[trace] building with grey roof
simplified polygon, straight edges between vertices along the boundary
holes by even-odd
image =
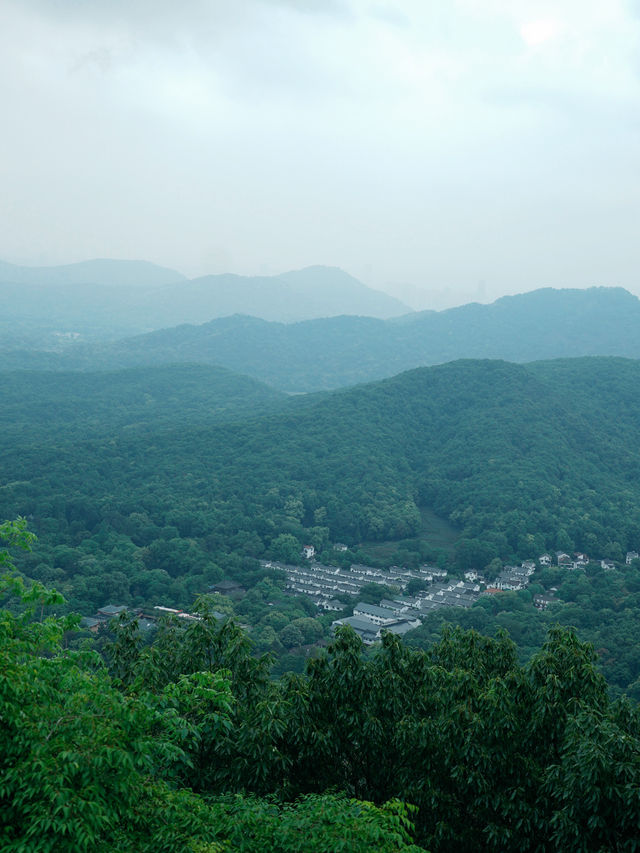
[[[366,645],[370,645],[380,638],[380,627],[376,625],[367,619],[355,616],[351,616],[343,619],[335,620],[332,624],[334,629],[341,625],[349,625],[362,640]]]
[[[388,622],[393,621],[397,618],[397,614],[391,609],[368,604],[364,602],[359,602],[354,608],[353,612],[354,616],[363,617],[378,625],[383,625]]]

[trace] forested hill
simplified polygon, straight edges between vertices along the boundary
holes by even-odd
[[[32,438],[46,442],[54,438],[108,436],[120,430],[152,425],[155,429],[172,428],[179,426],[256,417],[257,412],[265,412],[287,399],[285,395],[251,378],[232,373],[224,368],[205,365],[178,364],[160,368],[154,367],[90,373],[21,371],[0,373],[0,427],[8,440]]]
[[[197,326],[184,325],[100,346],[76,345],[61,354],[12,351],[0,352],[0,366],[5,368],[68,369],[110,368],[184,361],[220,364],[289,392],[330,389],[387,377],[418,366],[442,363],[461,358],[497,358],[517,362],[590,355],[612,355],[640,358],[640,300],[620,288],[594,288],[586,290],[543,290],[503,298],[490,305],[473,304],[440,312],[426,312],[386,321],[365,317],[344,316],[285,325],[245,316],[228,317]]]
[[[448,630],[424,651],[388,633],[367,652],[350,627],[340,627],[327,650],[313,649],[302,634],[334,616],[311,618],[315,604],[294,598],[290,619],[284,578],[258,566],[257,556],[299,559],[303,541],[332,554],[331,542],[395,538],[408,549],[430,545],[429,520],[439,513],[460,533],[449,569],[481,568],[495,557],[533,557],[548,549],[587,549],[593,559],[640,547],[640,362],[612,357],[528,363],[465,360],[409,372],[377,383],[316,396],[286,397],[217,369],[189,365],[92,375],[16,373],[0,376],[0,516],[25,515],[40,541],[30,542],[24,519],[0,524],[0,673],[0,847],[5,850],[211,851],[353,853],[439,853],[636,850],[640,807],[640,715],[635,700],[611,698],[592,647],[558,624],[523,664],[511,639]],[[640,574],[636,560],[610,572],[591,562],[584,572],[545,569],[549,582],[566,576],[547,620],[532,607],[529,590],[485,597],[463,614],[469,623],[519,626],[518,617],[539,629],[553,619],[566,626],[581,614],[615,688],[640,695]],[[126,612],[117,624],[82,633],[69,607],[85,615],[115,601],[134,610],[160,605],[189,608],[198,619],[173,618],[144,628]],[[232,614],[246,623],[259,650],[275,650],[293,633],[306,662],[305,672],[272,679],[269,656],[256,654]],[[242,598],[199,596],[223,577],[237,580]],[[33,549],[14,554],[18,575],[1,542]],[[45,589],[53,583],[67,598]]]
[[[528,557],[552,548],[583,548],[593,556],[606,556],[612,543],[619,549],[640,549],[640,362],[617,359],[583,359],[521,366],[497,361],[463,361],[411,371],[389,380],[327,395],[289,399],[266,415],[254,404],[249,418],[245,408],[225,424],[208,415],[214,406],[205,370],[201,414],[186,418],[178,405],[153,409],[144,417],[144,382],[135,387],[141,406],[127,429],[107,416],[100,428],[99,405],[85,403],[76,386],[60,383],[58,406],[45,407],[26,432],[15,426],[31,418],[38,392],[46,399],[46,382],[24,375],[32,396],[21,409],[15,392],[0,435],[0,512],[4,517],[29,516],[44,548],[63,544],[79,550],[69,567],[90,554],[95,568],[84,569],[74,600],[82,612],[103,603],[111,572],[117,572],[119,596],[126,600],[158,581],[157,569],[169,573],[159,588],[188,603],[190,577],[221,577],[221,565],[240,567],[242,559],[270,555],[283,557],[303,543],[422,538],[428,547],[432,533],[422,525],[421,510],[429,510],[458,528],[457,565],[482,567],[494,558]],[[54,552],[36,555],[45,572],[56,567]],[[178,369],[172,367],[164,387],[180,385]],[[196,372],[192,376],[192,411],[196,411]]]

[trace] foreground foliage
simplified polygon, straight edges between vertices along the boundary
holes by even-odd
[[[341,628],[325,655],[309,662],[306,673],[270,680],[268,657],[254,658],[244,633],[230,621],[218,622],[203,599],[200,619],[185,626],[169,622],[150,647],[140,643],[135,623],[121,620],[108,653],[109,669],[94,651],[64,649],[64,639],[74,620],[46,615],[61,599],[38,584],[27,588],[15,574],[5,576],[2,591],[17,612],[0,612],[0,846],[3,851],[251,851],[433,851],[634,851],[640,843],[640,710],[626,698],[612,702],[590,646],[580,641],[571,629],[555,627],[525,667],[518,663],[515,646],[504,634],[492,640],[472,631],[449,630],[428,650],[410,649],[390,634],[369,654],[349,628]],[[29,545],[23,524],[4,525],[1,532],[16,545]]]
[[[42,615],[62,602],[61,596],[37,584],[27,589],[19,577],[7,572],[0,583],[2,599],[22,603],[18,616],[6,609],[0,612],[0,850],[20,853],[103,851],[179,853],[189,850],[204,853],[314,850],[358,853],[374,849],[390,853],[409,853],[420,850],[411,844],[412,825],[405,805],[393,802],[381,807],[339,796],[310,796],[289,804],[239,795],[209,801],[182,786],[186,778],[202,769],[203,750],[230,728],[234,705],[239,704],[230,687],[231,670],[221,669],[210,655],[208,669],[193,671],[202,662],[195,653],[185,671],[151,691],[140,677],[134,686],[111,676],[95,652],[64,650],[64,636],[77,620]],[[22,522],[1,525],[0,536],[19,547],[27,547],[31,538]],[[247,654],[234,672],[240,673],[244,663],[252,670],[252,660]],[[0,564],[12,568],[6,552],[1,552]],[[126,654],[119,655],[121,674],[125,674]],[[225,650],[231,663],[234,659],[231,641]]]

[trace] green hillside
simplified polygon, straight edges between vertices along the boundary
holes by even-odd
[[[640,400],[637,395],[640,363],[618,359],[587,359],[525,366],[493,361],[464,361],[412,371],[389,380],[328,395],[277,400],[268,390],[221,372],[199,367],[76,376],[13,374],[2,378],[6,402],[0,446],[2,516],[28,515],[43,541],[87,549],[95,558],[90,576],[102,578],[95,588],[83,580],[84,598],[101,605],[108,572],[117,571],[123,597],[134,596],[131,580],[133,568],[145,582],[137,585],[143,599],[153,570],[168,570],[175,583],[172,595],[186,601],[194,573],[217,576],[225,563],[272,554],[283,541],[372,541],[420,539],[425,509],[458,531],[455,558],[458,567],[483,566],[494,558],[528,557],[547,549],[576,547],[603,556],[612,542],[622,549],[640,547]],[[42,553],[42,571],[56,566],[55,555]],[[430,545],[435,551],[442,544],[437,531]]]
[[[593,288],[584,290],[541,290],[500,299],[490,305],[472,304],[440,312],[425,312],[385,321],[367,317],[345,316],[295,323],[276,323],[245,316],[230,316],[200,325],[181,325],[103,345],[67,345],[60,353],[28,351],[28,343],[5,345],[0,354],[0,368],[18,368],[86,370],[184,362],[219,364],[289,392],[328,390],[383,378],[420,366],[439,364],[462,358],[489,358],[521,362],[568,357],[597,356],[640,357],[640,300],[620,288]],[[153,301],[147,306],[148,325],[154,312]],[[245,315],[251,311],[251,299],[241,309]],[[194,316],[204,318],[207,314],[198,308]],[[177,322],[178,313],[172,313],[173,323]]]
[[[248,417],[286,400],[286,396],[254,380],[215,366],[179,364],[160,368],[135,368],[121,371],[53,373],[22,371],[0,373],[0,427],[4,433],[4,441],[32,439],[44,443],[78,437],[84,439],[92,435],[106,436],[124,429],[131,430],[152,424],[157,429],[206,423]]]

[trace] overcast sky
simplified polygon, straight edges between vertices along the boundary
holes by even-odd
[[[620,285],[640,294],[640,0],[273,0],[2,0],[0,7],[0,258],[16,263],[55,264],[100,257],[148,259],[191,275],[225,272],[272,274],[313,264],[333,264],[419,308],[436,308],[549,286]]]

